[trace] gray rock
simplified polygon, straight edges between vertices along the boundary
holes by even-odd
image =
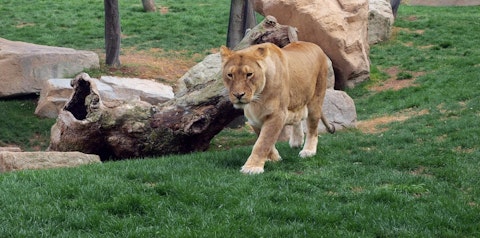
[[[177,88],[176,93],[178,97],[185,94],[187,91],[197,89],[194,88],[203,85],[210,81],[218,79],[220,76],[217,77],[217,73],[219,76],[221,69],[221,58],[219,53],[206,56],[201,62],[197,64],[186,72],[177,82]]]
[[[113,91],[107,90],[102,90],[102,87],[97,87],[102,97],[113,100],[116,99],[129,100],[129,98],[133,99],[134,97],[138,97],[142,101],[148,102],[153,105],[167,101],[174,97],[173,88],[170,86],[157,82],[153,80],[146,79],[132,78],[124,78],[108,76],[102,76],[100,79],[100,83],[106,84],[105,89],[111,87]]]
[[[51,118],[55,118],[58,116],[58,112],[62,109],[70,97],[73,91],[73,89],[70,83],[71,79],[51,79],[44,82],[43,88],[41,91],[39,100],[37,106],[35,110],[35,115],[42,117]]]
[[[370,45],[378,43],[384,41],[388,40],[391,36],[392,32],[392,27],[394,22],[394,18],[391,6],[389,0],[369,0],[369,5],[368,28],[368,41]]]
[[[325,99],[324,98],[323,111],[324,115],[327,117],[328,121],[334,125],[337,130],[348,128],[355,128],[357,119],[356,108],[353,100],[348,94],[343,91],[335,90],[331,89],[327,89]],[[319,123],[319,132],[326,132],[326,129],[322,123]]]
[[[123,78],[107,76],[103,76],[99,79],[91,79],[91,82],[96,84],[96,88],[103,99],[110,101],[128,101],[137,100],[147,102],[154,105],[168,101],[174,97],[173,88],[170,86],[157,82],[153,80],[133,78]],[[72,79],[51,79],[44,82],[44,85],[40,95],[39,101],[35,111],[36,116],[51,118],[56,118],[60,111],[71,97],[73,92],[73,89],[70,83]]]
[[[71,167],[94,163],[98,163],[101,162],[99,156],[90,154],[86,154],[78,152],[0,152],[0,172],[6,172],[19,170],[34,169],[61,168],[59,167]]]
[[[0,98],[5,97],[31,94],[40,92],[44,81],[53,78],[61,78],[79,73],[86,68],[94,68],[99,67],[99,59],[97,54],[93,52],[76,50],[68,48],[45,46],[21,42],[11,41],[0,38],[0,67],[1,71],[0,78]]]

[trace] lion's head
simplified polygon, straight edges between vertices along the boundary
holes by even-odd
[[[224,46],[222,46],[220,50],[223,64],[222,70],[223,82],[229,93],[229,98],[235,108],[243,108],[248,104],[255,100],[259,99],[261,93],[264,89],[266,83],[264,59],[268,56],[268,49],[264,47],[251,47],[244,50],[237,51],[233,51]]]

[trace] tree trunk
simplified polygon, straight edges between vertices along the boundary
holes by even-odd
[[[156,11],[156,7],[155,2],[154,0],[142,0],[142,4],[145,12],[154,12]]]
[[[255,13],[253,9],[253,4],[248,0],[231,0],[231,4],[229,21],[227,37],[227,47],[233,48],[241,41],[245,34],[247,30],[253,28],[256,24],[256,20]]]
[[[120,56],[121,31],[119,10],[118,5],[118,0],[104,0],[105,20],[105,41],[106,59],[106,63],[108,66],[119,67],[120,65],[119,54]]]
[[[73,95],[59,115],[51,131],[51,139],[49,149],[56,151],[77,151],[100,155],[102,160],[164,155],[206,150],[209,146],[210,140],[237,116],[242,115],[242,111],[234,109],[226,94],[221,77],[221,72],[218,72],[214,78],[207,83],[192,86],[184,93],[165,103],[155,106],[143,101],[105,101],[100,96],[96,87],[96,83],[85,73],[78,75],[72,82],[74,89]],[[249,32],[242,41],[238,44],[237,49],[245,48],[250,45],[266,42],[275,42],[281,47],[292,41],[296,41],[296,36],[294,28],[278,24],[275,18],[268,16],[265,20]]]

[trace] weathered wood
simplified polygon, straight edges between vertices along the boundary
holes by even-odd
[[[209,146],[211,139],[236,117],[242,115],[242,111],[234,109],[228,98],[219,72],[214,78],[206,83],[192,87],[185,92],[171,100],[160,105],[154,105],[141,101],[105,101],[100,97],[95,84],[87,74],[83,73],[77,76],[72,82],[74,93],[61,112],[52,128],[49,150],[60,151],[78,151],[86,153],[100,155],[102,160],[152,156],[193,152],[206,150]],[[278,43],[281,47],[290,41],[296,40],[295,28],[279,25],[274,17],[267,17],[264,21],[251,30],[238,45],[237,49],[268,41]]]

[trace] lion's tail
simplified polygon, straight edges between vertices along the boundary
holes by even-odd
[[[333,123],[329,123],[327,119],[326,118],[322,112],[321,118],[322,122],[326,128],[329,133],[334,134],[336,129],[335,128],[334,124]]]

